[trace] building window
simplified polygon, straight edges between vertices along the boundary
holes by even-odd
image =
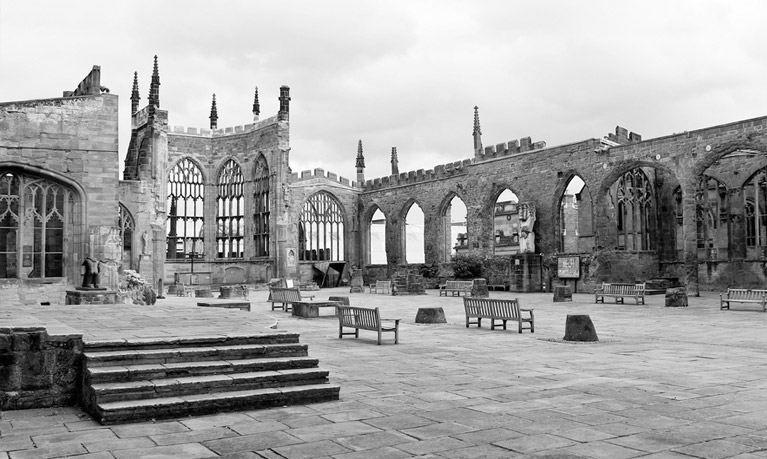
[[[755,174],[744,184],[743,191],[745,224],[746,228],[745,234],[747,247],[751,248],[767,246],[767,169],[762,169]]]
[[[204,250],[203,226],[204,222],[203,212],[204,196],[204,186],[202,173],[195,163],[188,158],[184,158],[174,166],[169,175],[168,186],[167,251],[166,257],[168,260],[200,257]]]
[[[0,278],[51,278],[64,276],[64,264],[65,232],[70,231],[74,208],[75,196],[73,191],[61,184],[44,178],[28,175],[23,175],[8,171],[0,171]]]
[[[135,230],[135,223],[133,218],[129,211],[121,204],[119,204],[118,211],[118,222],[123,248],[122,257],[123,263],[126,263],[128,269],[133,269],[133,253],[132,249],[133,241],[133,234]],[[151,247],[146,248],[146,251],[151,250]]]
[[[325,192],[319,192],[309,197],[304,204],[300,215],[299,228],[299,260],[314,260],[344,260],[344,220],[340,205],[331,195]]]
[[[219,258],[242,258],[244,254],[243,242],[244,216],[244,180],[240,167],[235,161],[230,159],[224,166],[218,179],[217,216],[217,234],[216,238]]]
[[[612,192],[615,197],[614,201],[617,202],[616,228],[618,235],[618,249],[627,250],[649,250],[654,248],[655,242],[651,236],[654,219],[654,196],[651,184],[645,173],[637,167],[621,176],[613,187]]]
[[[255,205],[254,214],[254,230],[255,256],[260,257],[264,257],[269,256],[269,242],[270,214],[269,191],[269,170],[265,158],[260,156],[255,168],[254,183],[255,187],[254,194],[254,201]]]

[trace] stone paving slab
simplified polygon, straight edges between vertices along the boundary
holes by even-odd
[[[494,298],[518,298],[523,307],[535,307],[536,333],[465,327],[462,298],[440,297],[435,289],[422,296],[399,297],[350,292],[340,289],[322,289],[316,297],[347,295],[352,306],[379,307],[383,316],[402,317],[399,344],[376,345],[375,334],[362,333],[359,339],[338,339],[335,318],[299,319],[281,311],[271,311],[266,291],[249,293],[253,311],[197,307],[194,298],[170,297],[153,306],[31,306],[1,311],[0,325],[44,325],[51,331],[82,333],[86,341],[237,335],[266,332],[277,322],[279,331],[300,333],[300,340],[341,388],[339,401],[136,424],[101,427],[76,407],[2,412],[0,416],[0,459],[63,457],[102,459],[152,457],[305,458],[491,458],[536,457],[563,458],[767,458],[767,314],[754,311],[720,311],[715,292],[689,298],[688,308],[665,308],[663,295],[647,297],[647,305],[593,304],[594,295],[574,294],[572,303],[553,303],[551,294],[491,293]],[[601,341],[594,343],[563,342],[566,314],[589,314]],[[445,312],[446,324],[415,324],[417,309],[440,306]]]

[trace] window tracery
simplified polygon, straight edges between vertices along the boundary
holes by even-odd
[[[269,173],[268,166],[264,157],[262,155],[256,164],[254,178],[254,228],[255,256],[260,257],[264,257],[269,256],[270,232]]]
[[[217,233],[216,238],[219,258],[242,258],[244,254],[243,238],[244,232],[244,179],[240,168],[236,161],[229,159],[222,169],[218,179],[217,216]]]
[[[167,248],[166,258],[170,260],[201,256],[204,251],[204,238],[203,234],[204,218],[204,186],[202,172],[198,166],[189,158],[184,158],[175,165],[169,174],[168,189]]]
[[[332,196],[325,192],[318,192],[309,197],[302,207],[299,223],[299,260],[344,260],[344,217],[340,206]]]

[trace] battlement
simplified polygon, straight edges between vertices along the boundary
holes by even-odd
[[[488,146],[484,148],[484,152],[475,156],[476,161],[479,162],[490,159],[520,153],[544,149],[546,146],[546,141],[532,142],[531,137],[526,137],[516,140],[512,140],[506,143],[501,143],[494,146]]]
[[[363,189],[368,191],[393,186],[411,185],[416,183],[434,180],[453,176],[465,173],[465,169],[472,164],[472,159],[463,160],[436,166],[432,169],[428,170],[420,169],[416,171],[412,171],[366,181],[363,186]]]
[[[361,184],[343,177],[331,172],[326,172],[321,168],[316,168],[313,170],[308,170],[302,171],[300,175],[297,173],[292,173],[290,177],[290,183],[308,182],[308,181],[321,179],[322,180],[328,180],[350,187],[359,187]]]
[[[174,126],[170,127],[168,132],[172,134],[206,137],[222,137],[256,131],[269,125],[277,123],[277,115],[260,121],[249,124],[218,129],[213,130],[205,128],[188,127],[180,126]]]
[[[616,126],[615,133],[611,133],[604,137],[607,139],[607,140],[621,144],[626,144],[637,143],[642,141],[642,137],[638,134],[633,132],[629,132],[627,129],[620,126]]]

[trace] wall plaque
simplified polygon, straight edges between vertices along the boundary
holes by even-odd
[[[558,267],[557,276],[560,278],[580,278],[580,261],[578,256],[572,256],[570,257],[558,257]]]

